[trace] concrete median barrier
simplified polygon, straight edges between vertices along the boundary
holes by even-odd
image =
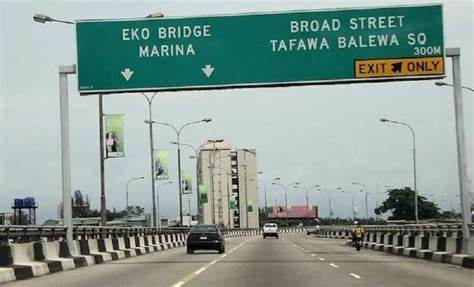
[[[95,261],[93,256],[89,255],[83,255],[81,254],[80,243],[78,240],[73,240],[75,241],[69,242],[62,241],[61,244],[66,244],[69,249],[69,251],[74,260],[76,267],[80,267],[94,265]]]
[[[57,261],[60,262],[62,271],[69,270],[76,268],[76,266],[74,262],[74,259],[70,258],[68,258],[60,257],[60,242],[58,241],[54,241],[50,242],[43,242],[41,243],[42,249],[45,259],[45,261],[53,262]]]
[[[113,259],[112,255],[109,253],[100,251],[99,248],[98,240],[96,239],[88,239],[90,240],[85,240],[80,243],[84,244],[81,246],[81,251],[83,254],[90,255],[94,256],[95,262],[97,264],[103,263],[105,262],[112,261]],[[88,251],[86,251],[82,249],[82,248],[87,246]]]
[[[186,233],[182,232],[172,232],[152,235],[116,237],[116,234],[112,234],[108,237],[101,239],[93,238],[97,235],[92,235],[93,239],[87,239],[87,236],[80,236],[81,239],[75,240],[69,242],[63,241],[35,242],[31,243],[0,245],[0,283],[2,283],[34,277],[56,272],[69,270],[84,266],[99,264],[115,260],[123,259],[129,257],[186,246]],[[260,233],[260,230],[229,230],[226,236],[252,236]]]
[[[116,238],[116,239],[118,246],[118,250],[124,251],[127,257],[132,257],[137,256],[136,250],[131,248],[127,248],[125,243],[125,239],[123,238]]]
[[[474,268],[474,255],[472,254],[460,254],[462,244],[459,225],[455,224],[448,224],[438,225],[431,224],[427,225],[417,225],[371,226],[363,227],[367,230],[364,236],[363,248],[372,249],[410,257],[457,265],[468,268]],[[352,226],[324,226],[315,237],[338,238],[345,232],[350,232]],[[470,253],[474,253],[474,250],[469,249]]]

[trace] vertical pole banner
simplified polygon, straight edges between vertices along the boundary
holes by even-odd
[[[202,184],[198,186],[199,200],[199,204],[201,205],[205,203],[208,203],[208,200],[207,189],[205,185]]]
[[[168,158],[168,150],[158,149],[157,148],[154,152],[154,163],[155,179],[158,180],[167,180],[169,179]]]
[[[230,201],[230,209],[236,209],[236,197],[232,195]]]
[[[181,171],[181,186],[182,194],[191,194],[192,192],[192,176],[191,172],[187,171]]]
[[[124,115],[122,114],[109,114],[105,116],[105,142],[104,140],[106,154],[106,158],[111,158],[124,157],[124,127],[123,129]]]
[[[254,208],[254,203],[251,201],[250,200],[247,204],[247,211],[249,212],[253,212]]]

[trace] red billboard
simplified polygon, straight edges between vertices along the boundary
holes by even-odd
[[[271,213],[268,214],[268,218],[287,218],[285,217],[292,218],[317,218],[318,216],[318,210],[317,206],[312,206],[308,208],[305,207],[307,206],[293,206],[289,207],[288,212],[288,217],[284,206],[273,206],[272,209]]]

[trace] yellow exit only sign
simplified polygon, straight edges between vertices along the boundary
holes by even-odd
[[[444,64],[443,57],[428,57],[426,58],[411,58],[389,59],[363,60],[355,60],[355,78],[361,78],[386,77],[418,76],[437,75],[444,75]]]

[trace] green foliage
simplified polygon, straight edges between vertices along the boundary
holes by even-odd
[[[390,220],[415,220],[415,210],[414,203],[415,193],[410,187],[404,187],[406,188],[390,189],[388,197],[380,206],[375,209],[375,213],[379,215],[387,212],[391,212]],[[436,204],[428,200],[422,196],[418,196],[418,214],[420,220],[427,219],[435,219],[441,217],[440,210]]]
[[[72,213],[73,217],[78,217],[82,218],[91,217],[100,217],[100,211],[96,209],[90,209],[90,200],[86,194],[85,198],[80,190],[75,190],[72,200]],[[112,211],[106,209],[106,216],[108,222],[117,218],[122,218],[126,216],[139,216],[145,214],[145,208],[138,206],[130,206],[123,210],[117,211],[115,206]]]
[[[75,217],[89,217],[90,211],[90,202],[87,195],[86,195],[85,199],[83,196],[81,191],[79,190],[75,190],[74,193],[72,200],[72,216]]]

